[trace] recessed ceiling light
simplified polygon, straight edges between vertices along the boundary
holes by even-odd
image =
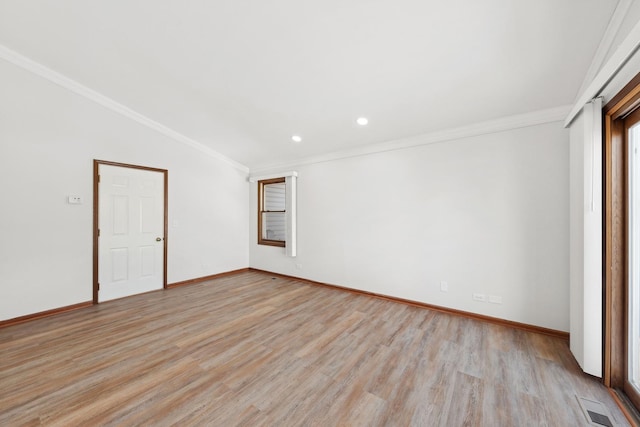
[[[364,126],[368,124],[368,119],[365,117],[359,117],[356,121],[357,124],[361,126]]]
[[[301,137],[297,135],[293,135],[291,138],[294,142],[298,143],[302,141],[302,138]]]

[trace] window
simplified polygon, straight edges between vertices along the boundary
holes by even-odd
[[[286,188],[285,177],[258,181],[258,244],[285,247],[286,235]]]
[[[297,201],[297,181],[298,173],[293,171],[270,175],[256,176],[249,176],[249,182],[257,184],[258,201],[257,199],[258,235],[257,244],[284,247],[286,256],[297,257]]]

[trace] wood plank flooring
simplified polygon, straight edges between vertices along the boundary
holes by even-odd
[[[132,297],[0,329],[0,426],[42,425],[79,426],[107,425],[132,426],[144,425],[279,426],[581,426],[587,425],[575,395],[604,402],[619,425],[629,425],[601,383],[580,371],[564,340],[378,299],[325,288],[257,272],[247,272],[206,282]]]

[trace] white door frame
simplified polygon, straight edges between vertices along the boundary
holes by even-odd
[[[94,171],[93,184],[94,188],[93,213],[93,303],[98,304],[99,278],[98,274],[99,270],[99,175],[99,165],[106,165],[150,171],[162,173],[164,178],[164,214],[163,225],[164,229],[163,252],[163,267],[162,271],[163,277],[163,289],[167,289],[167,258],[168,236],[168,171],[163,169],[99,160],[94,159]]]

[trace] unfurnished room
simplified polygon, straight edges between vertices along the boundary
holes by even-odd
[[[490,0],[158,1],[0,0],[0,426],[99,426],[636,426],[640,424],[640,32],[640,0]]]

